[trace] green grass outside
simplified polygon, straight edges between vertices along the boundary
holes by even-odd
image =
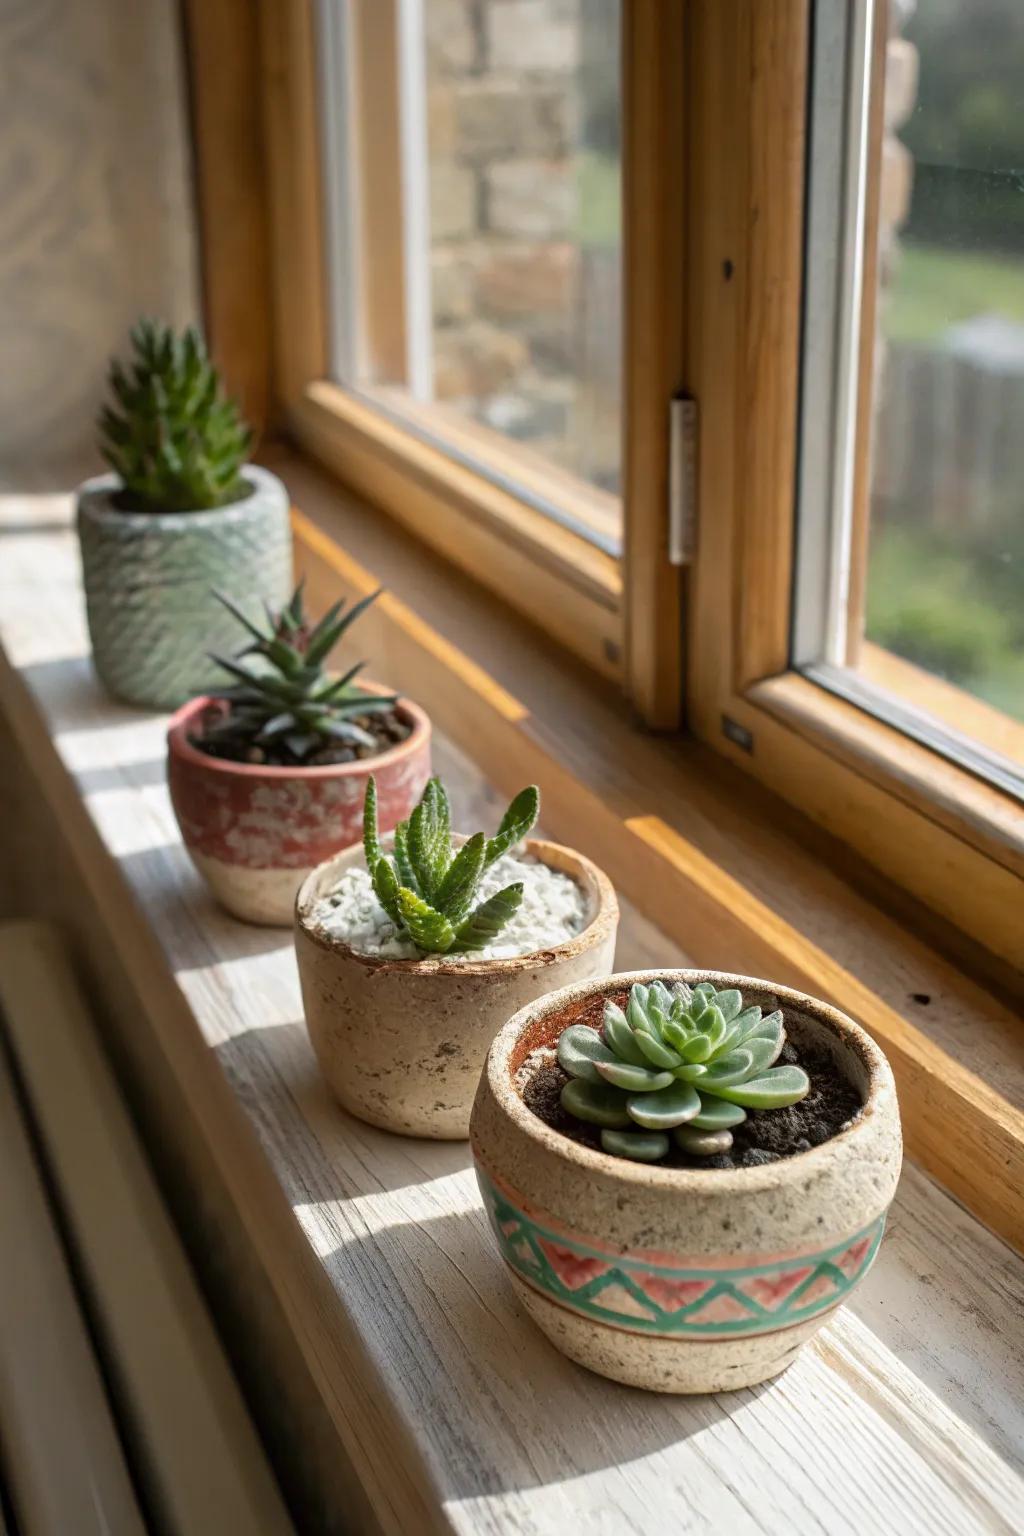
[[[882,321],[886,335],[892,340],[924,344],[937,341],[948,327],[981,314],[997,314],[1024,324],[1024,257],[951,251],[903,242],[899,249],[893,283],[884,299]],[[621,241],[621,169],[618,160],[587,152],[580,154],[577,164],[578,209],[575,234],[582,245],[608,247]]]
[[[575,236],[580,245],[592,248],[611,248],[621,244],[621,166],[618,159],[585,151],[578,154],[576,169],[577,191],[577,212]]]
[[[888,516],[872,529],[867,591],[866,631],[870,639],[1019,719],[1024,720],[1024,487],[1019,498],[1013,493],[993,526],[942,532],[921,521],[921,510],[889,508]],[[936,347],[948,327],[982,314],[995,314],[1024,325],[1024,258],[953,251],[904,243],[899,250],[893,284],[883,301],[882,326],[889,341]]]
[[[937,535],[926,527],[884,523],[872,530],[867,587],[866,637],[899,656],[952,683],[1019,720],[1024,720],[1024,625],[1019,598],[1019,564],[1004,564],[971,543]]]
[[[949,326],[981,314],[998,314],[1010,320],[1024,323],[1024,257],[966,253],[903,243],[898,253],[893,283],[882,304],[882,324],[886,335],[890,340],[923,344],[937,341]]]

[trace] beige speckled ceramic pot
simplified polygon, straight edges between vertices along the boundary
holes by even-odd
[[[794,990],[724,973],[675,970],[626,973],[560,991],[522,1009],[496,1036],[473,1108],[471,1135],[481,1191],[501,1253],[527,1312],[561,1351],[593,1371],[629,1384],[663,1392],[715,1392],[753,1385],[779,1374],[865,1274],[876,1253],[900,1171],[902,1146],[892,1069],[869,1036],[840,1011]],[[634,1163],[582,1146],[547,1126],[525,1107],[514,1084],[515,1073],[533,1049],[553,1043],[572,1018],[573,1004],[658,978],[740,988],[746,1001],[782,1007],[789,1039],[826,1048],[863,1098],[863,1111],[849,1128],[822,1145],[769,1165],[735,1170],[672,1169]]]
[[[391,961],[357,954],[349,946],[312,929],[309,916],[316,903],[351,865],[362,861],[362,848],[351,849],[317,868],[300,888],[295,913],[296,945],[306,1022],[321,1069],[339,1102],[357,1117],[396,1133],[440,1139],[466,1139],[470,1113],[487,1052],[499,1028],[522,1007],[554,989],[608,975],[613,961],[619,909],[609,880],[593,863],[565,847],[533,838],[525,844],[526,852],[575,878],[585,892],[588,924],[577,937],[544,951],[503,959],[459,962],[444,957]]]

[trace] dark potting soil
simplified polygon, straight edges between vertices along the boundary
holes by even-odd
[[[194,511],[214,510],[206,507],[170,507],[149,502],[135,492],[121,489],[110,493],[107,499],[110,506],[117,510],[132,514],[145,514],[157,517],[168,515],[187,515]],[[237,483],[238,488],[235,494],[217,503],[217,508],[236,505],[250,498],[256,490],[255,484],[243,475]]]
[[[807,1072],[811,1086],[808,1095],[796,1104],[782,1108],[748,1112],[746,1121],[733,1129],[733,1146],[728,1153],[699,1158],[682,1151],[670,1136],[669,1155],[652,1166],[715,1169],[759,1166],[806,1151],[830,1139],[858,1114],[862,1106],[855,1088],[839,1075],[829,1054],[805,1048],[799,1051],[787,1041],[778,1062],[798,1064]],[[579,1143],[600,1150],[600,1129],[577,1120],[562,1108],[559,1096],[568,1076],[557,1062],[539,1062],[521,1090],[524,1104],[547,1125]]]
[[[300,758],[290,751],[282,739],[264,746],[255,745],[237,746],[230,742],[211,742],[200,735],[189,735],[189,741],[194,747],[212,757],[246,764],[289,768],[326,766],[373,759],[405,740],[411,734],[412,726],[395,710],[351,718],[352,722],[373,737],[374,746],[342,741],[327,741],[319,750]]]

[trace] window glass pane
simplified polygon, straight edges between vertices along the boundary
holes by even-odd
[[[801,494],[795,659],[884,716],[893,701],[926,715],[922,733],[935,746],[965,736],[987,751],[1020,761],[1024,716],[1024,111],[1024,9],[1017,0],[910,0],[848,6],[818,0],[819,21],[836,29],[845,76],[841,112],[818,98],[812,128]]]
[[[618,490],[620,470],[621,254],[618,0],[482,0],[476,6],[425,0],[429,147],[431,311],[434,397],[606,490]]]
[[[867,638],[1024,721],[1024,66],[1024,7],[1016,0],[920,0],[901,35],[890,39],[886,108],[891,134],[882,167],[881,333],[866,614]]]
[[[620,531],[622,319],[620,0],[349,0],[321,0],[328,211],[335,378],[374,396],[375,402],[612,551],[617,551]]]

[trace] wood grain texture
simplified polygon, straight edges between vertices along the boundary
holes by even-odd
[[[87,822],[117,861],[86,871],[98,896],[113,902],[105,944],[124,966],[144,969],[145,1016],[119,1026],[151,1037],[149,1062],[138,1052],[136,1070],[189,1085],[189,1114],[178,1129],[162,1124],[178,1156],[198,1167],[197,1138],[252,1242],[235,1282],[265,1285],[278,1298],[345,1462],[368,1498],[357,1514],[329,1501],[320,1512],[324,1527],[426,1532],[610,1533],[680,1527],[697,1532],[900,1532],[962,1536],[1017,1529],[1024,1493],[1024,1345],[1018,1325],[1024,1294],[1024,1263],[919,1172],[908,1166],[879,1262],[857,1296],[778,1384],[729,1397],[670,1400],[630,1392],[569,1366],[528,1324],[505,1284],[486,1229],[464,1147],[390,1138],[343,1116],[325,1094],[303,1027],[289,937],[237,925],[212,906],[177,841],[162,775],[163,722],[114,707],[94,690],[85,659],[73,559],[60,533],[18,535],[3,568],[4,641],[30,692],[21,707],[8,674],[2,694],[20,741],[34,751],[40,792],[67,833],[73,862],[88,858]],[[32,718],[40,709],[77,794],[56,796]],[[42,565],[51,597],[41,626],[30,595]],[[273,1376],[280,1337],[266,1334],[261,1367]],[[495,710],[510,715],[509,694],[495,685]],[[295,1415],[290,1429],[301,1438],[307,1419]]]
[[[125,345],[129,328],[141,312],[160,315],[178,324],[195,318],[198,299],[180,42],[176,0],[92,0],[9,0],[0,7],[0,268],[0,323],[5,365],[0,373],[0,478],[19,485],[44,457],[47,465],[94,465],[94,422],[109,355]]]
[[[745,95],[730,106],[747,128],[746,250],[739,258],[737,278],[746,308],[741,357],[736,447],[743,468],[738,541],[741,600],[733,611],[734,679],[738,688],[788,667],[796,469],[803,260],[803,221],[809,0],[779,0],[771,6],[744,5],[737,52],[747,57]],[[703,135],[696,146],[698,155],[707,149]]]
[[[686,6],[661,4],[659,0],[637,0],[623,6],[623,217],[625,329],[624,383],[624,649],[626,690],[642,718],[653,728],[674,729],[680,724],[683,700],[681,572],[669,563],[669,403],[687,382],[685,368],[683,283],[686,212],[685,161],[685,89],[681,88],[686,62]]]
[[[271,237],[273,403],[286,417],[310,381],[327,375],[327,297],[323,244],[320,136],[318,110],[313,0],[255,0],[251,13],[259,29],[260,78],[253,86],[262,104],[269,185],[269,210]]]
[[[9,1047],[28,1097],[81,1279],[89,1298],[89,1323],[115,1391],[135,1480],[150,1511],[157,1510],[170,1531],[237,1530],[256,1536],[283,1536],[293,1531],[245,1406],[111,1074],[56,930],[43,923],[0,924],[0,1005]]]
[[[349,118],[352,129],[351,168],[357,202],[351,233],[354,248],[351,266],[359,281],[358,351],[361,382],[400,383],[406,380],[408,357],[408,322],[405,286],[405,227],[400,136],[401,114],[399,75],[399,7],[388,0],[358,0],[348,9],[353,59],[349,73],[354,99]]]
[[[686,292],[687,384],[699,400],[699,554],[687,589],[686,718],[689,726],[714,741],[720,728],[720,700],[732,691],[735,579],[730,558],[743,458],[737,450],[741,341],[742,289],[738,274],[747,258],[743,224],[747,146],[743,118],[734,110],[745,80],[743,63],[749,49],[741,0],[698,0],[689,7],[687,70],[687,186],[691,213],[686,230]]]
[[[259,35],[250,0],[183,0],[198,212],[205,330],[208,346],[223,374],[228,392],[237,399],[258,437],[268,425],[272,296],[270,287],[269,218],[261,98],[253,83],[261,78]]]
[[[976,845],[995,866],[989,888],[975,897],[995,922],[995,933],[1012,948],[1020,936],[1016,920],[1016,901],[1024,901],[1024,810],[1011,798],[913,742],[904,735],[797,674],[790,673],[758,683],[747,695],[752,703],[788,725],[792,732],[843,763],[854,767],[870,781],[957,836],[968,825]],[[1006,728],[1024,737],[1024,728],[1006,718]],[[966,726],[971,710],[966,703],[960,715]],[[796,753],[792,755],[790,771],[799,772]],[[993,910],[1000,903],[1009,908],[1005,915]],[[875,836],[888,835],[884,820]],[[1024,944],[1016,943],[1015,953],[1024,953]]]
[[[337,1425],[346,1421],[390,1447],[394,1492],[416,1530],[436,1530],[416,1493],[417,1452],[385,1403],[364,1389],[361,1346],[342,1314],[321,1325],[330,1312],[330,1287],[313,1256],[292,1251],[288,1275],[275,1274],[274,1255],[288,1251],[293,1218],[269,1165],[253,1157],[254,1134],[222,1073],[210,1073],[208,1049],[182,991],[172,985],[161,944],[128,888],[126,867],[114,863],[50,741],[56,726],[43,721],[26,686],[0,655],[0,770],[4,793],[2,901],[9,914],[42,916],[59,924],[67,938],[137,1125],[146,1129],[147,1149],[208,1297],[219,1301],[218,1325],[250,1404],[259,1404],[259,1425],[299,1528],[333,1533],[381,1529]],[[77,739],[93,791],[109,805],[122,804],[127,783],[117,754],[101,764],[80,699],[101,697],[83,650],[69,674],[65,662],[84,637],[77,559],[69,542],[62,568],[49,571],[61,591],[54,604],[70,616],[74,639],[34,632],[24,658],[33,678],[69,709],[62,732]],[[137,787],[164,781],[164,730],[157,718],[118,708],[118,723],[143,722],[151,731],[142,744],[122,738]],[[132,864],[153,867],[153,853],[166,840],[141,806],[119,849]],[[40,511],[45,529],[48,499],[13,498],[5,530],[19,540],[30,531],[22,512]],[[12,553],[23,545],[6,543],[0,578],[12,577],[15,592],[26,573]],[[167,888],[152,906],[173,915],[179,895]],[[343,1405],[324,1381],[352,1381]],[[208,914],[240,933],[256,933],[233,924],[210,903]],[[1,611],[9,615],[11,590],[2,579]]]
[[[515,485],[538,502],[559,507],[569,521],[566,528],[544,514],[531,541],[542,544],[544,531],[552,554],[562,550],[565,575],[569,581],[593,581],[619,604],[621,581],[617,558],[605,552],[620,542],[622,515],[621,498],[582,479],[535,449],[469,417],[455,405],[445,402],[413,400],[403,388],[363,385],[359,396],[368,403],[380,406],[435,439],[441,439],[459,456],[485,465],[497,481]],[[577,529],[590,530],[602,541],[604,549],[579,536]],[[522,502],[524,513],[530,505]]]
[[[1024,722],[1013,718],[979,698],[872,642],[862,639],[859,649],[859,669],[863,677],[892,693],[912,701],[947,723],[969,735],[989,749],[1014,761],[1024,761]]]
[[[618,562],[493,482],[336,384],[311,383],[302,401],[290,410],[293,435],[347,484],[467,572],[504,595],[550,635],[605,676],[620,675],[621,585]]]
[[[74,1530],[80,1536],[144,1536],[145,1528],[86,1323],[78,1299],[6,1055],[0,1052],[0,1250],[5,1256],[0,1268],[0,1425],[3,1435],[5,1488],[26,1536],[59,1536]]]

